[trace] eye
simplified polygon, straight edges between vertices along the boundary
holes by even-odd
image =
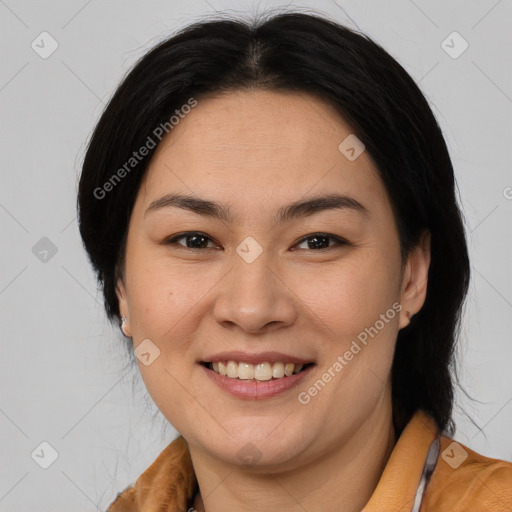
[[[213,242],[211,238],[205,234],[200,232],[191,231],[180,234],[166,240],[165,243],[169,245],[175,244],[186,249],[202,249],[213,248],[208,246],[208,241]],[[334,246],[338,246],[346,245],[349,243],[340,237],[325,233],[314,233],[301,239],[297,245],[308,243],[306,249],[314,249],[317,251],[331,249],[333,246],[328,242],[331,241],[335,242]],[[179,243],[182,238],[186,240],[185,244]]]
[[[349,243],[347,241],[337,236],[325,233],[314,233],[303,238],[299,241],[298,245],[302,244],[306,242],[308,244],[306,248],[319,250],[323,250],[333,248],[329,244],[329,240],[334,240],[336,245],[340,246],[342,245],[346,245]]]
[[[203,233],[191,231],[177,235],[171,238],[166,240],[165,244],[176,244],[189,249],[205,249],[208,241],[212,241],[212,239]],[[182,239],[187,239],[185,246],[177,241]]]

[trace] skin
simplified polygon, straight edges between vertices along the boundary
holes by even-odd
[[[397,333],[424,304],[430,260],[430,236],[425,232],[404,265],[400,257],[398,233],[387,192],[367,152],[350,162],[337,147],[353,130],[328,104],[308,94],[271,92],[257,90],[204,98],[159,144],[138,194],[129,225],[123,276],[118,282],[120,313],[128,318],[124,333],[132,337],[135,349],[144,339],[151,339],[161,353],[148,367],[138,362],[148,392],[166,418],[188,442],[201,493],[193,504],[198,511],[360,511],[371,497],[396,441],[392,420],[390,374]],[[298,387],[271,398],[251,400],[234,397],[212,383],[198,363],[208,354],[227,350],[254,352],[279,351],[314,361],[316,365]],[[306,406],[296,396],[311,387],[363,331],[374,324],[396,302],[403,308]],[[331,209],[276,225],[274,215],[279,207],[301,199],[335,192],[352,196],[367,208],[368,216],[349,209]],[[187,194],[229,205],[235,217],[230,223],[171,206],[145,214],[151,202],[170,192]],[[264,251],[249,265],[235,250],[248,235],[254,238]],[[187,231],[200,231],[208,236],[202,249],[188,249],[186,237],[167,245],[164,240]],[[245,466],[237,454],[248,442],[256,446],[261,457],[255,465]],[[323,239],[329,249],[317,249],[307,236],[319,232],[344,238],[348,243],[339,246],[335,239]]]

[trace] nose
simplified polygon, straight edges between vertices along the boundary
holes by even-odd
[[[218,323],[231,328],[236,326],[248,333],[261,333],[291,325],[295,322],[297,315],[296,300],[289,284],[285,283],[277,271],[270,267],[269,261],[264,252],[253,263],[248,263],[236,255],[231,270],[222,281],[214,308],[214,317]]]

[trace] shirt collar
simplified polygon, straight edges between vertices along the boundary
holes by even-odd
[[[370,499],[367,503],[362,512],[381,512],[385,510],[408,511],[412,509],[417,491],[430,447],[438,434],[438,430],[434,419],[419,409],[413,416],[402,432],[390,456],[376,488]]]

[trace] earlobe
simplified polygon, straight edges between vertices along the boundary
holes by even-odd
[[[129,325],[128,315],[128,311],[127,296],[125,287],[123,281],[121,277],[118,277],[116,284],[116,293],[118,300],[119,309],[121,320],[120,328],[123,334],[127,337],[131,337],[131,333]]]
[[[431,256],[430,248],[431,234],[427,229],[422,234],[416,246],[410,250],[403,277],[402,286],[401,303],[403,307],[400,314],[400,321],[399,325],[400,329],[409,325],[412,316],[418,312],[424,304],[427,292],[428,278],[428,274]]]

